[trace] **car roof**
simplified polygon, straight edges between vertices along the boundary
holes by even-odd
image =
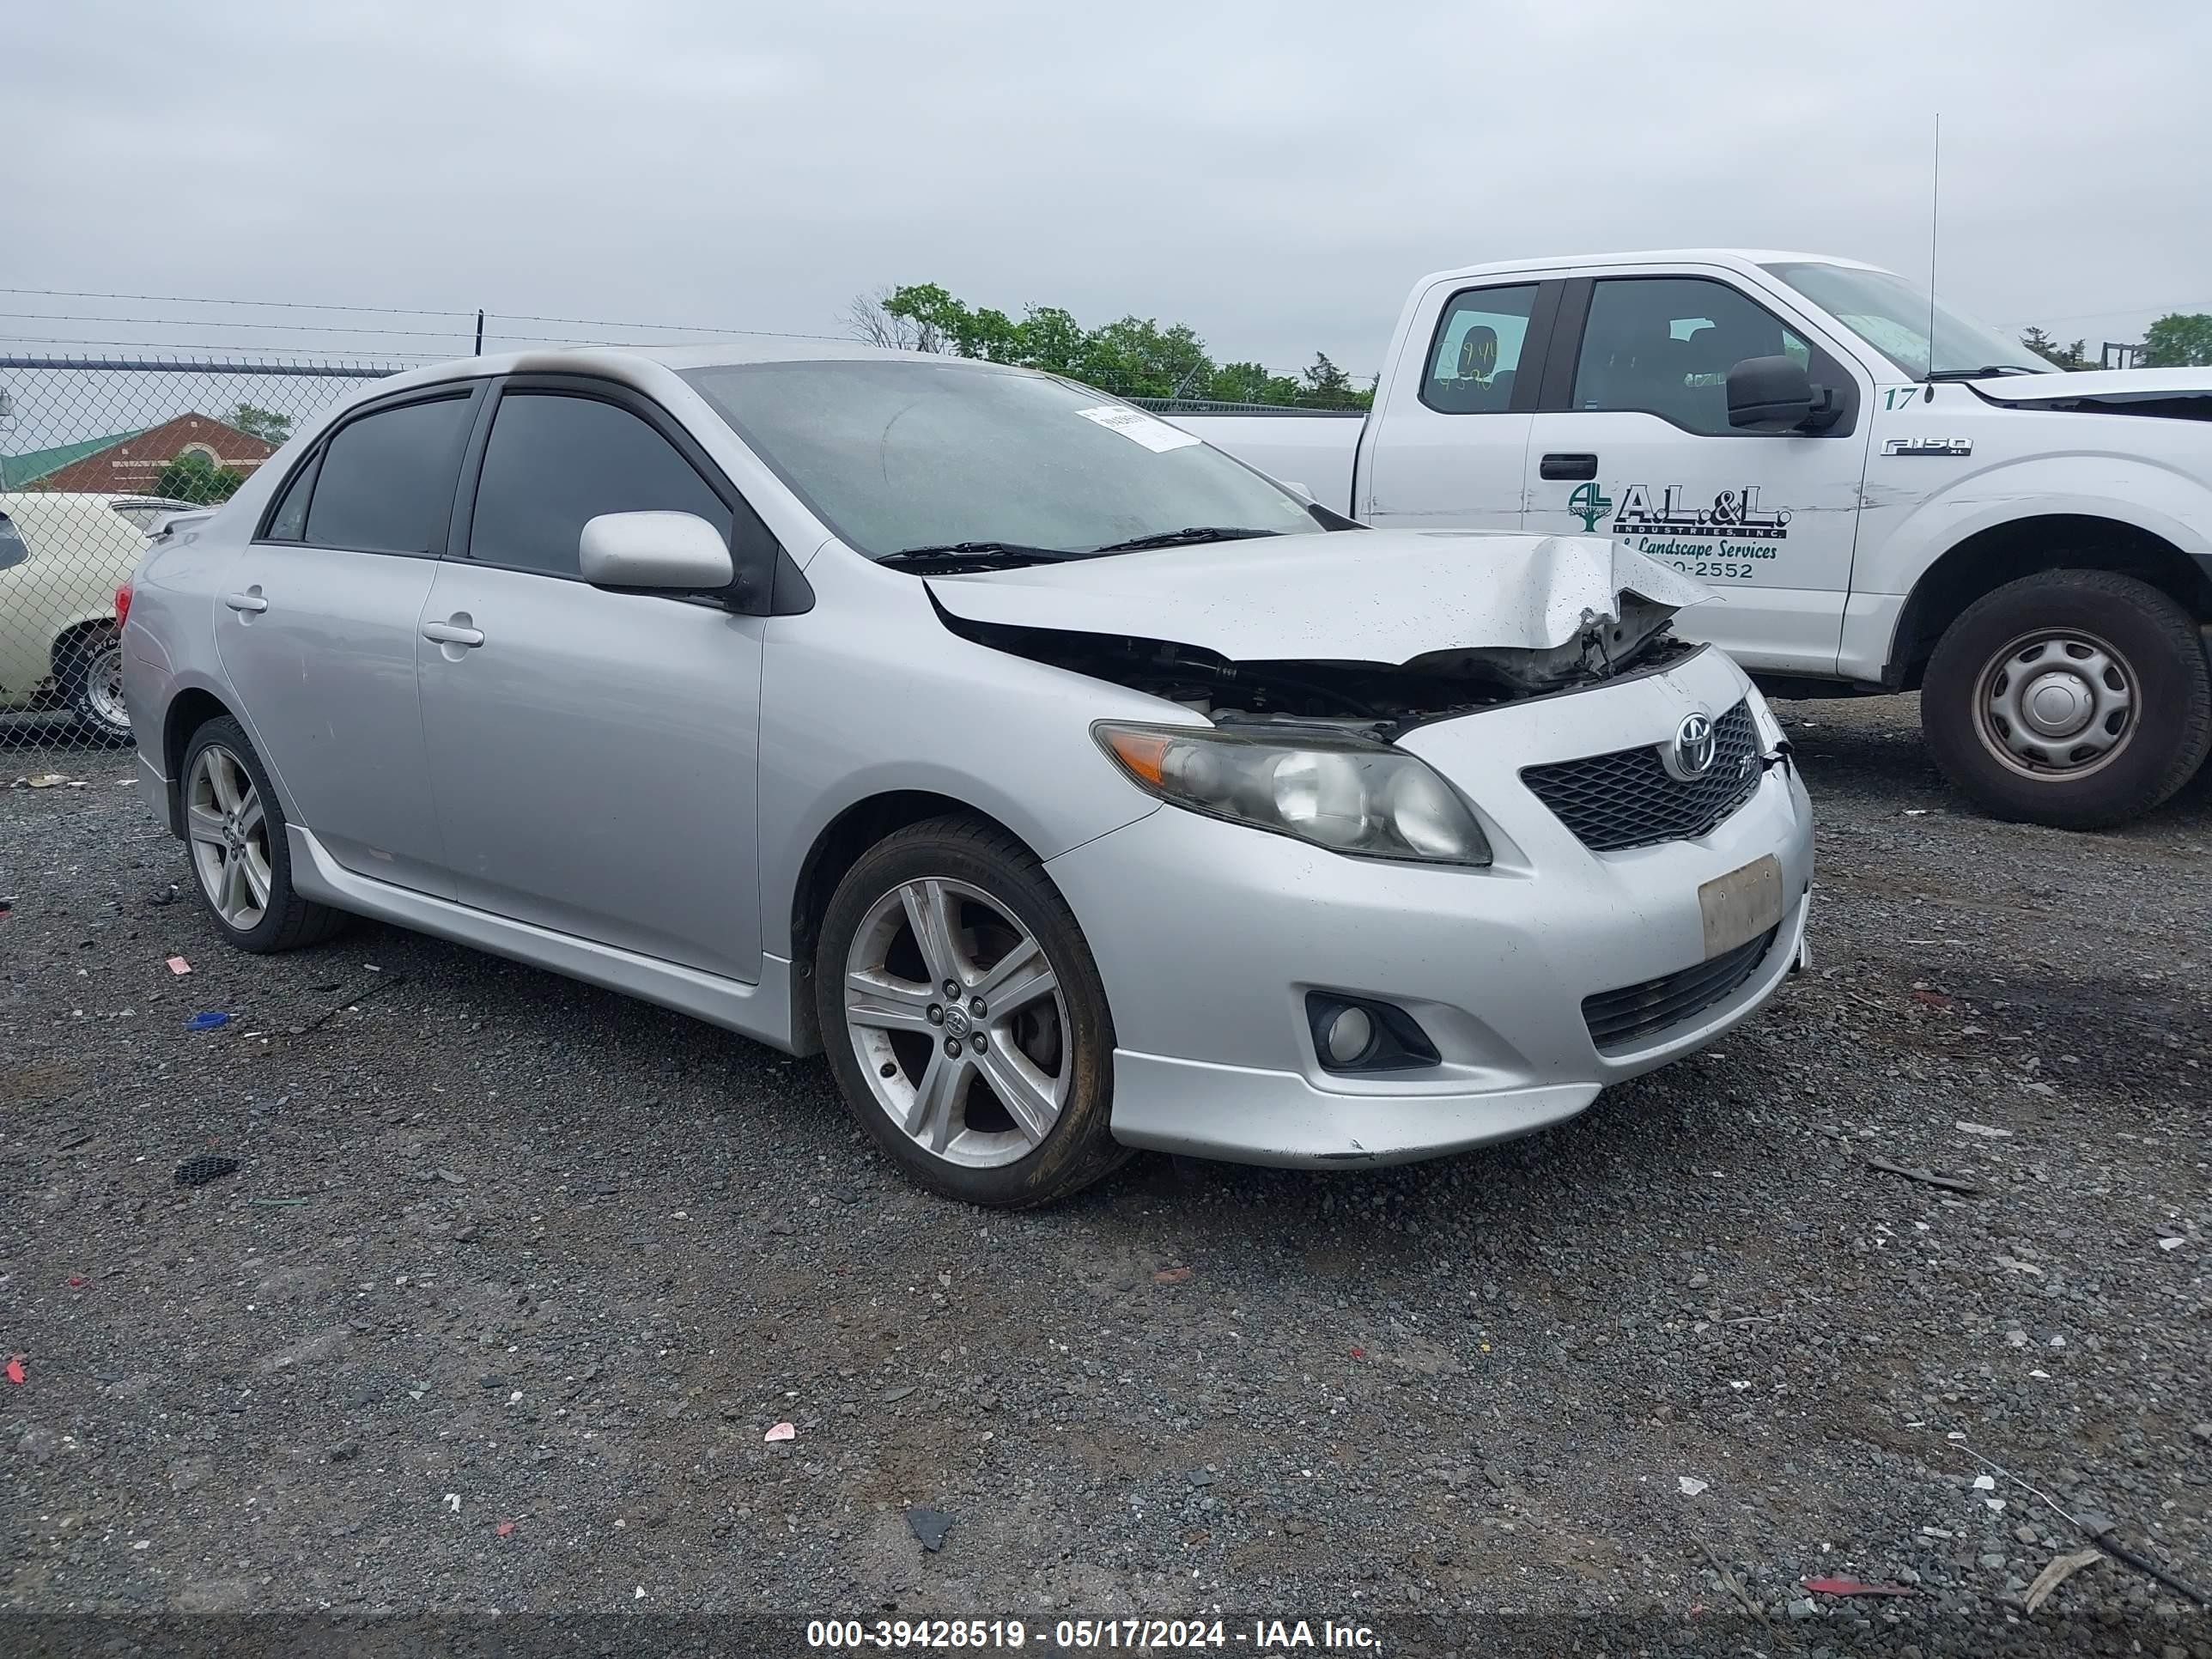
[[[1036,372],[1009,365],[949,355],[889,349],[835,338],[763,335],[723,342],[661,345],[547,348],[458,359],[426,366],[375,382],[366,397],[429,382],[502,374],[596,372],[645,363],[677,372],[708,368],[785,362],[903,362],[955,369],[1029,374]]]
[[[677,370],[758,362],[803,361],[904,361],[938,365],[1007,368],[1012,366],[944,354],[890,349],[836,338],[799,337],[752,337],[737,341],[624,349],[630,356],[641,356]]]

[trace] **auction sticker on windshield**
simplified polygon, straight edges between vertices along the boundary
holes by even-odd
[[[1199,437],[1131,408],[1105,405],[1086,408],[1074,411],[1080,416],[1114,431],[1157,453],[1170,451],[1200,442]]]

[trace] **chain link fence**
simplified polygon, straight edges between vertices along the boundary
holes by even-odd
[[[223,501],[291,434],[337,400],[396,369],[383,363],[259,360],[182,361],[0,356],[0,757],[8,781],[34,787],[69,782],[102,751],[118,752],[131,737],[122,701],[115,594],[150,541],[173,516]]]

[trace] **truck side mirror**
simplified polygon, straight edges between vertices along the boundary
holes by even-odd
[[[1805,368],[1786,354],[1741,360],[1727,372],[1725,386],[1729,422],[1732,427],[1753,430],[1787,431],[1804,427],[1815,413],[1833,401],[1816,391]]]

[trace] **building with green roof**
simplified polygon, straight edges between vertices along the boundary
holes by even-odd
[[[33,487],[38,481],[80,460],[139,435],[149,428],[132,429],[15,455],[0,455],[0,491],[16,491]]]

